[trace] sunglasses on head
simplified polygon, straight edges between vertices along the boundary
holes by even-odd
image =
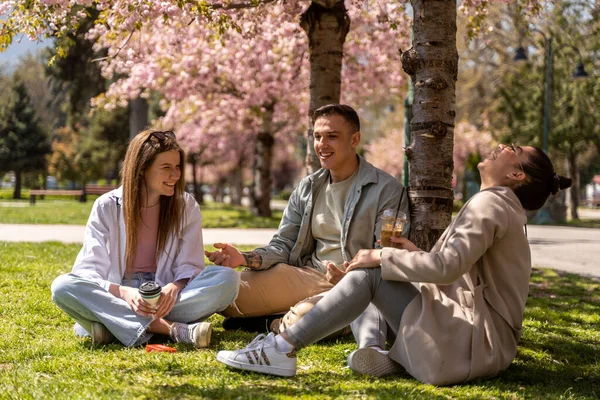
[[[163,143],[167,138],[176,139],[176,136],[173,131],[154,131],[150,133],[150,134],[144,142],[145,143],[151,141],[153,137],[154,138],[159,142],[161,149],[162,152],[163,148]]]

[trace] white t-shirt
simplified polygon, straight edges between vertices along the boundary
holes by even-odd
[[[341,267],[344,261],[341,249],[341,240],[342,224],[345,206],[348,195],[356,179],[358,168],[351,176],[342,182],[330,183],[320,190],[315,199],[311,223],[312,235],[316,242],[316,249],[312,256],[312,261],[313,265],[322,271],[326,271],[326,263],[333,262],[336,266]]]

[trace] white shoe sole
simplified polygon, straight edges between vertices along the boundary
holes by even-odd
[[[227,356],[223,356],[220,351],[217,355],[217,361],[218,361],[230,367],[249,371],[278,376],[286,377],[290,377],[295,376],[297,370],[293,369],[276,367],[265,365],[260,365],[254,364],[244,363],[229,359]]]
[[[348,365],[350,369],[357,373],[379,377],[401,372],[402,367],[386,355],[375,349],[366,347],[368,348],[361,348],[352,352],[348,357]]]

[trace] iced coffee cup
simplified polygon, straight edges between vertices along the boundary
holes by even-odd
[[[405,213],[401,212],[398,212],[398,214],[394,221],[394,224],[392,232],[392,236],[400,238],[401,237],[407,221],[407,217]],[[391,241],[391,239],[390,238],[391,246],[391,247],[400,248],[400,245]]]
[[[142,283],[139,288],[139,292],[143,300],[145,301],[153,307],[156,307],[161,294],[162,288],[156,282],[152,281]]]
[[[388,210],[384,210],[381,219],[380,243],[382,247],[392,247],[391,239],[390,239],[393,233],[395,222],[395,218],[396,210],[390,209],[386,209]]]

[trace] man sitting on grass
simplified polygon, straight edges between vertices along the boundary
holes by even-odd
[[[314,148],[323,168],[303,179],[291,195],[277,233],[266,247],[258,248],[250,252],[241,252],[230,244],[215,243],[216,252],[204,252],[210,260],[218,265],[231,267],[246,266],[247,270],[241,273],[242,282],[237,300],[223,314],[228,317],[224,322],[224,328],[240,327],[249,330],[264,330],[268,322],[265,316],[281,315],[291,309],[283,318],[272,325],[271,330],[279,331],[293,324],[345,275],[343,264],[353,258],[360,248],[373,249],[378,239],[381,214],[386,209],[397,209],[401,201],[400,210],[408,214],[408,199],[401,184],[392,176],[368,163],[355,152],[360,140],[360,124],[358,114],[348,105],[332,104],[317,109],[314,114]],[[350,326],[360,347],[384,348],[387,326],[379,313],[372,305]],[[261,317],[258,324],[250,325],[257,320],[251,317]],[[407,225],[403,235],[409,234]]]

